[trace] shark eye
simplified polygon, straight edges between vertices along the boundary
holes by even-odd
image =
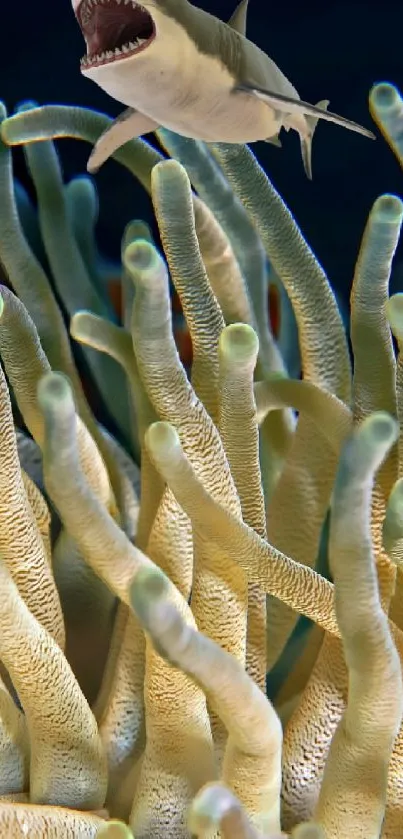
[[[151,16],[145,8],[133,0],[83,0],[77,10],[76,15],[87,45],[87,55],[81,61],[82,67],[98,66],[114,60],[118,60],[143,50],[155,38],[155,27]]]

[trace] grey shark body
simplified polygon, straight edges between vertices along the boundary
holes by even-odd
[[[301,100],[296,90],[272,60],[245,36],[247,0],[242,0],[228,24],[183,0],[142,0],[141,5],[133,0],[72,0],[74,10],[87,44],[87,54],[81,62],[82,73],[94,81],[111,96],[128,107],[97,142],[89,162],[89,170],[94,171],[120,146],[133,137],[148,133],[161,126],[188,137],[209,142],[248,143],[263,140],[279,143],[278,135],[281,128],[296,130],[300,136],[305,170],[311,178],[311,140],[318,118],[331,121],[370,137],[374,136],[370,131],[344,118],[326,111],[327,100],[314,106]]]

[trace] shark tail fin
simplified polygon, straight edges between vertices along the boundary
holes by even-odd
[[[306,134],[300,134],[301,151],[305,173],[310,180],[312,180],[312,163],[311,159],[312,139],[318,122],[320,117],[306,115],[305,118],[307,129]],[[321,100],[315,106],[323,111],[327,110],[329,104],[329,100]]]

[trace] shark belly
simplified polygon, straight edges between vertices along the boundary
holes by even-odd
[[[183,39],[176,52],[159,49],[153,44],[139,56],[87,71],[83,74],[92,79],[110,95],[125,105],[143,113],[160,125],[185,136],[209,142],[247,143],[265,139],[276,134],[281,126],[281,120],[272,108],[257,98],[232,91],[236,81],[225,66],[219,59],[198,51],[190,40],[184,43]]]
[[[160,124],[182,135],[207,142],[246,143],[263,140],[276,134],[281,127],[270,108],[261,108],[260,103],[251,101],[245,104],[245,97],[239,94],[226,91],[222,96],[206,97],[202,94],[192,107],[174,109],[162,115],[162,119],[158,120]]]
[[[193,50],[191,58],[191,73],[187,79],[178,73],[170,79],[166,96],[162,101],[157,113],[157,103],[155,104],[153,118],[165,127],[185,136],[208,142],[223,142],[246,143],[264,139],[277,133],[279,126],[274,111],[256,98],[232,91],[237,82],[223,64],[218,59]]]

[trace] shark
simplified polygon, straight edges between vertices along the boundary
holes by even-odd
[[[314,132],[319,119],[332,122],[370,138],[376,138],[371,131],[355,122],[328,110],[328,99],[312,105],[302,100],[295,88],[270,57],[246,37],[248,0],[241,0],[229,21],[225,22],[184,0],[86,0],[72,0],[73,9],[86,43],[86,53],[81,60],[81,72],[126,108],[98,139],[88,160],[88,170],[93,173],[121,146],[131,139],[163,127],[186,137],[211,143],[251,143],[263,140],[281,146],[280,129],[295,130],[299,135],[305,173],[312,179],[311,149]]]

